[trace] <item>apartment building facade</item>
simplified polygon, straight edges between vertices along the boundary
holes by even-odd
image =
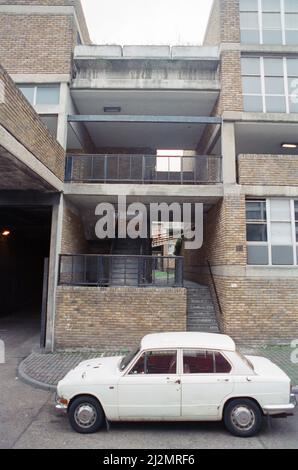
[[[48,259],[43,273],[42,342],[47,349],[84,347],[110,349],[129,348],[148,332],[185,330],[189,327],[190,291],[196,291],[195,299],[207,294],[202,285],[211,293],[219,330],[229,334],[239,341],[287,341],[298,336],[298,159],[298,0],[214,0],[203,46],[103,46],[91,44],[80,1],[0,1],[0,61],[5,100],[0,105],[1,154],[0,212],[3,222],[2,233],[11,231],[11,240],[1,239],[0,254],[13,275],[21,258],[23,268],[29,265],[22,246],[13,243],[14,226],[19,227],[24,218],[32,220],[25,233],[40,233],[28,246],[34,251],[34,242],[45,247],[38,257]],[[143,239],[122,239],[119,233],[119,196],[125,197],[128,204],[141,203],[147,208],[153,203],[201,203],[204,208],[204,241],[201,249],[188,250],[182,241],[179,256],[156,256],[150,233]],[[98,219],[96,208],[100,202],[116,206],[115,237],[100,240],[95,232]],[[17,143],[33,154],[36,160],[22,159]],[[9,149],[3,131],[16,141]],[[209,305],[202,320],[208,325]],[[46,234],[36,229],[47,226]],[[195,315],[201,316],[199,303]]]

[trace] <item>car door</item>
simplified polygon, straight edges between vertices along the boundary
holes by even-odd
[[[183,374],[181,375],[182,391],[182,416],[186,418],[197,418],[201,420],[216,420],[219,416],[219,405],[233,392],[234,386],[234,382],[232,373],[232,366],[221,352],[201,350],[183,350]]]
[[[127,373],[119,379],[118,388],[118,406],[119,418],[123,420],[128,418],[143,419],[154,418],[158,419],[178,417],[181,415],[181,377],[177,372],[177,363],[178,359],[177,350],[144,351]]]

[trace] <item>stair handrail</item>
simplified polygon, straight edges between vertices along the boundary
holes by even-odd
[[[223,316],[223,311],[221,305],[217,288],[211,264],[209,260],[207,260],[207,264],[208,266],[211,279],[213,287],[215,294],[216,299],[218,308],[221,315]]]

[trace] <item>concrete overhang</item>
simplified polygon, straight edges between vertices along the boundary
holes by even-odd
[[[63,182],[56,177],[51,171],[30,152],[2,126],[0,124],[0,172],[1,176],[0,183],[0,190],[11,190],[15,189],[24,190],[33,190],[49,192],[63,191]]]
[[[89,116],[95,115],[105,117],[104,107],[117,107],[121,109],[115,116],[115,122],[95,122],[87,119],[84,124],[96,148],[110,147],[153,148],[170,149],[168,148],[196,149],[208,121],[195,123],[196,116],[210,117],[220,92],[212,90],[207,91],[187,90],[118,90],[72,89],[72,98],[77,110],[78,115]],[[146,117],[155,116],[157,122],[136,122],[142,115]],[[116,118],[127,115],[132,117],[131,122],[119,122]],[[158,118],[164,116],[173,117],[167,122],[158,122]],[[190,122],[180,122],[174,117],[188,117]],[[68,148],[76,148],[70,138],[72,134],[69,132]]]
[[[239,113],[238,119],[235,112],[231,117],[226,118],[228,113],[225,113],[224,118],[225,122],[231,120],[235,122],[235,126],[236,148],[237,154],[261,154],[284,155],[298,155],[298,149],[283,148],[281,144],[288,143],[297,143],[298,114],[279,114],[245,113]]]
[[[195,47],[143,46],[77,46],[74,55],[75,64],[77,69],[72,85],[72,89],[154,89],[159,90],[163,89],[174,90],[209,90],[220,91],[220,86],[218,74],[219,58],[217,48]]]

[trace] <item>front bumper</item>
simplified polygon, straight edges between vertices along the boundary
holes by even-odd
[[[64,400],[64,399],[60,397],[56,394],[55,399],[55,408],[58,412],[63,414],[67,414],[68,408],[68,404],[62,401]]]
[[[291,393],[290,399],[290,403],[286,405],[277,405],[265,406],[264,405],[263,410],[266,415],[276,416],[274,415],[282,415],[289,416],[293,415],[294,410],[297,405],[297,400],[295,395]]]

